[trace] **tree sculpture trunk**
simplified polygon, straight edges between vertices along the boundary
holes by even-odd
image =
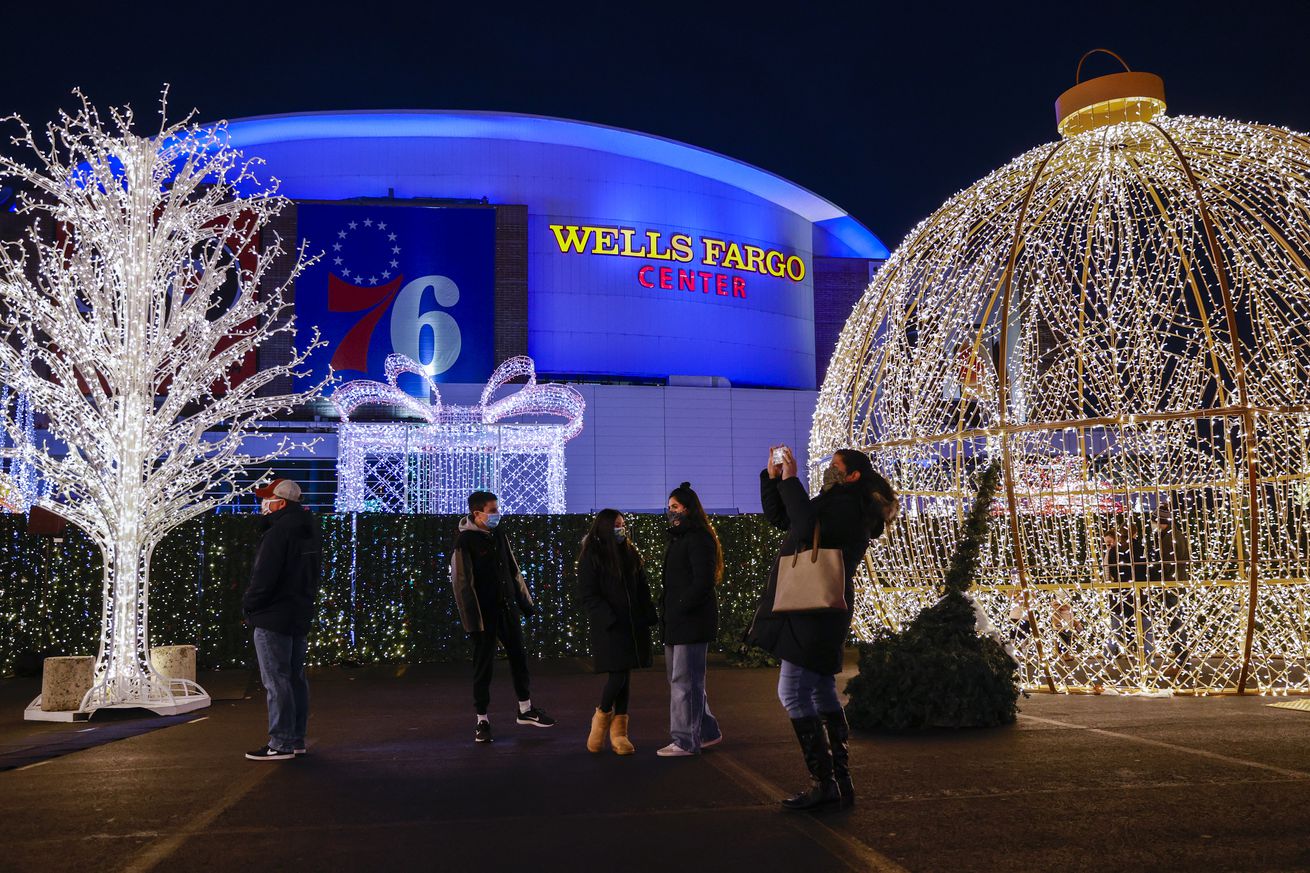
[[[101,640],[94,671],[93,686],[82,702],[82,710],[111,706],[137,706],[152,708],[173,703],[174,696],[170,681],[156,673],[150,663],[147,619],[150,553],[137,538],[121,537],[117,542],[102,548],[105,559],[103,582],[104,601]]]

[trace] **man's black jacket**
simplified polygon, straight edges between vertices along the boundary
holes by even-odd
[[[309,632],[320,583],[321,541],[317,519],[297,502],[288,502],[284,508],[263,518],[265,532],[256,552],[250,584],[242,599],[243,613],[249,625],[299,637]]]

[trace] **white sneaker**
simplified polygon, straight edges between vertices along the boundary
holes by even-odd
[[[721,733],[718,737],[708,740],[702,741],[701,746],[702,749],[713,747],[723,742],[723,736]]]
[[[682,748],[675,743],[670,744],[658,750],[656,754],[661,757],[684,757],[695,756],[696,753],[688,751]]]

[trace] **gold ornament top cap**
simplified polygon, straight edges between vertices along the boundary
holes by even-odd
[[[1055,104],[1058,132],[1065,137],[1106,126],[1130,121],[1147,122],[1166,109],[1164,86],[1161,78],[1155,74],[1132,71],[1120,56],[1106,49],[1095,49],[1088,52],[1080,59],[1076,75],[1077,84],[1060,95]],[[1124,66],[1125,71],[1081,81],[1082,66],[1089,56],[1098,53],[1109,54]]]

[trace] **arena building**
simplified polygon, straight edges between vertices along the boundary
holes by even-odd
[[[889,250],[873,233],[833,203],[789,181],[737,160],[669,139],[589,123],[517,114],[458,111],[380,111],[297,114],[238,119],[227,128],[232,145],[261,160],[294,204],[274,229],[324,256],[295,281],[294,301],[301,332],[316,325],[329,344],[311,360],[314,378],[332,366],[340,378],[384,380],[383,361],[395,352],[416,360],[449,403],[474,404],[497,364],[519,354],[534,358],[539,380],[570,382],[586,399],[585,428],[567,446],[567,508],[578,513],[612,505],[632,512],[660,508],[671,486],[690,480],[712,511],[759,511],[757,474],[773,439],[805,449],[816,393],[842,324]],[[314,457],[300,457],[280,467],[304,478],[315,503],[332,504],[335,440],[327,429]],[[261,364],[285,355],[286,349],[263,349]]]

